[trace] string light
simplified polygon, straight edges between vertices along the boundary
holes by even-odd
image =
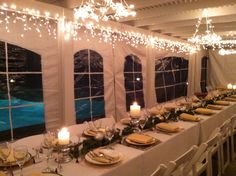
[[[98,43],[104,42],[109,43],[114,48],[116,42],[124,42],[128,45],[135,47],[141,46],[155,48],[159,50],[168,50],[172,52],[183,53],[194,53],[201,49],[199,47],[187,42],[174,41],[150,35],[146,35],[138,32],[132,32],[124,30],[119,30],[114,28],[108,27],[103,26],[98,23],[91,22],[85,21],[87,22],[70,21],[66,21],[66,17],[62,17],[58,14],[53,15],[48,12],[40,12],[39,10],[26,8],[24,9],[19,9],[14,5],[10,5],[4,4],[0,6],[0,26],[4,26],[6,32],[11,32],[9,23],[15,24],[19,24],[23,27],[20,33],[20,37],[26,37],[28,31],[35,32],[38,36],[40,38],[44,37],[43,34],[56,39],[57,35],[58,24],[59,22],[59,30],[63,33],[65,41],[66,40],[72,39],[76,41],[81,40],[80,33],[77,31],[82,30],[83,33],[89,37],[95,38],[95,37],[99,39]]]
[[[222,47],[219,51],[219,54],[223,56],[226,55],[236,54],[236,50],[230,49],[226,50],[228,49],[224,49]]]
[[[212,24],[212,20],[208,18],[208,13],[207,9],[204,9],[203,14],[203,15],[205,18],[206,25],[206,29],[204,33],[205,34],[199,34],[199,29],[201,24],[202,18],[202,17],[199,18],[197,24],[196,23],[196,28],[195,32],[192,37],[187,40],[195,44],[202,45],[203,47],[203,49],[208,49],[210,46],[213,49],[220,47],[219,42],[220,42],[222,38],[214,32],[214,26]]]

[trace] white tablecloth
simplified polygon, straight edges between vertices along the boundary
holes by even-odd
[[[202,142],[206,141],[209,137],[215,128],[219,127],[223,122],[231,117],[236,111],[236,103],[231,103],[231,105],[227,107],[220,111],[215,111],[215,114],[210,116],[199,115],[203,120],[199,122],[185,122],[181,121],[177,122],[172,122],[180,127],[184,128],[184,130],[176,134],[171,135],[149,131],[146,133],[160,140],[161,143],[145,151],[144,151],[119,144],[114,145],[115,150],[121,152],[124,156],[123,161],[117,165],[104,167],[98,166],[93,165],[86,162],[87,161],[82,161],[78,164],[73,161],[69,163],[63,165],[63,171],[60,173],[64,176],[112,176],[149,176],[156,168],[159,164],[168,162],[175,159],[186,151],[193,145],[198,145]],[[20,140],[15,143],[18,144],[26,144],[31,147],[39,145],[42,140],[42,135],[37,135]],[[40,171],[46,167],[45,161],[41,163],[32,165],[25,168],[24,172],[26,176],[35,171]],[[73,134],[77,133],[75,129],[79,127],[73,126]],[[19,175],[17,171],[15,175]]]

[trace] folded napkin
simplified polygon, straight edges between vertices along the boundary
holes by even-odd
[[[126,125],[130,124],[131,120],[131,118],[123,118],[122,120],[121,118],[121,123]]]
[[[31,173],[31,175],[29,176],[44,176],[44,174],[42,173],[34,172],[36,173]]]
[[[7,159],[8,164],[9,163],[14,162],[16,162],[16,160],[14,156],[13,149],[11,149],[11,151]]]
[[[135,133],[131,134],[128,136],[127,135],[127,139],[133,142],[139,143],[142,144],[147,144],[152,142],[153,141],[153,137],[146,135],[142,134]]]
[[[217,110],[222,110],[224,108],[222,106],[209,104],[207,106],[208,109]]]
[[[195,112],[201,114],[210,115],[214,113],[212,110],[205,108],[199,108],[195,109]]]
[[[87,131],[86,129],[87,134],[94,136],[98,135],[97,134],[97,131],[92,129],[88,129]]]
[[[98,156],[92,152],[89,152],[87,155],[93,160],[98,162],[107,164],[111,163],[111,160],[107,159],[108,158]]]
[[[230,103],[226,101],[224,101],[218,100],[220,101],[215,101],[215,104],[219,105],[223,105],[226,106],[230,105]]]
[[[173,105],[168,105],[164,107],[167,111],[171,111],[174,110],[179,106]]]
[[[228,97],[227,97],[223,100],[234,102],[236,102],[236,98]]]
[[[7,176],[4,172],[0,171],[0,176]]]
[[[201,119],[199,117],[189,114],[185,113],[181,113],[183,114],[180,114],[179,118],[182,120],[189,121],[198,121]]]
[[[179,127],[168,124],[169,123],[161,122],[163,123],[159,123],[156,125],[156,129],[157,128],[170,132],[178,132],[179,131]]]
[[[236,95],[231,95],[232,98],[236,98]]]
[[[116,152],[113,151],[115,150],[107,149],[96,149],[92,151],[96,154],[95,155],[99,156],[101,153],[103,157],[107,159],[115,161],[119,159],[120,157],[120,155]]]
[[[165,113],[164,109],[162,109],[160,110],[155,107],[152,108],[148,110],[152,115],[161,115]]]

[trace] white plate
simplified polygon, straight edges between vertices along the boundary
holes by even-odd
[[[105,163],[97,161],[92,159],[93,158],[89,156],[89,154],[88,152],[85,156],[85,160],[90,163],[93,164],[98,165],[102,165],[106,166],[107,165],[111,165],[119,163],[123,158],[123,154],[120,153],[114,150],[114,152],[116,152],[119,157],[117,160],[112,161],[109,163]]]
[[[4,167],[17,166],[18,165],[16,161],[15,162],[5,163],[0,162],[0,167]],[[26,157],[25,163],[27,163],[32,157],[30,153],[28,153]]]

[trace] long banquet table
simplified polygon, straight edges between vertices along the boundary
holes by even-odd
[[[84,176],[121,176],[119,175],[128,176],[149,176],[156,168],[159,164],[174,160],[186,151],[193,145],[198,145],[203,142],[207,140],[213,131],[234,114],[236,113],[236,103],[231,102],[231,106],[225,106],[223,110],[217,111],[213,111],[216,113],[210,116],[198,115],[203,119],[199,122],[188,122],[184,121],[170,122],[184,129],[180,132],[175,134],[166,134],[153,131],[144,132],[160,140],[161,143],[147,150],[142,150],[133,148],[120,144],[115,144],[114,149],[120,152],[124,155],[122,162],[113,166],[105,166],[105,167],[93,165],[83,160],[79,164],[74,161],[63,165],[63,169],[61,173],[64,176],[77,176],[75,175]],[[22,144],[22,143],[32,147],[40,144],[43,139],[42,135],[38,135],[18,140],[15,145]],[[45,161],[40,163],[25,167],[23,171],[26,176],[33,172],[39,172],[46,167]],[[14,175],[18,175],[20,171],[16,171]],[[117,124],[120,125],[122,128],[122,124]]]

